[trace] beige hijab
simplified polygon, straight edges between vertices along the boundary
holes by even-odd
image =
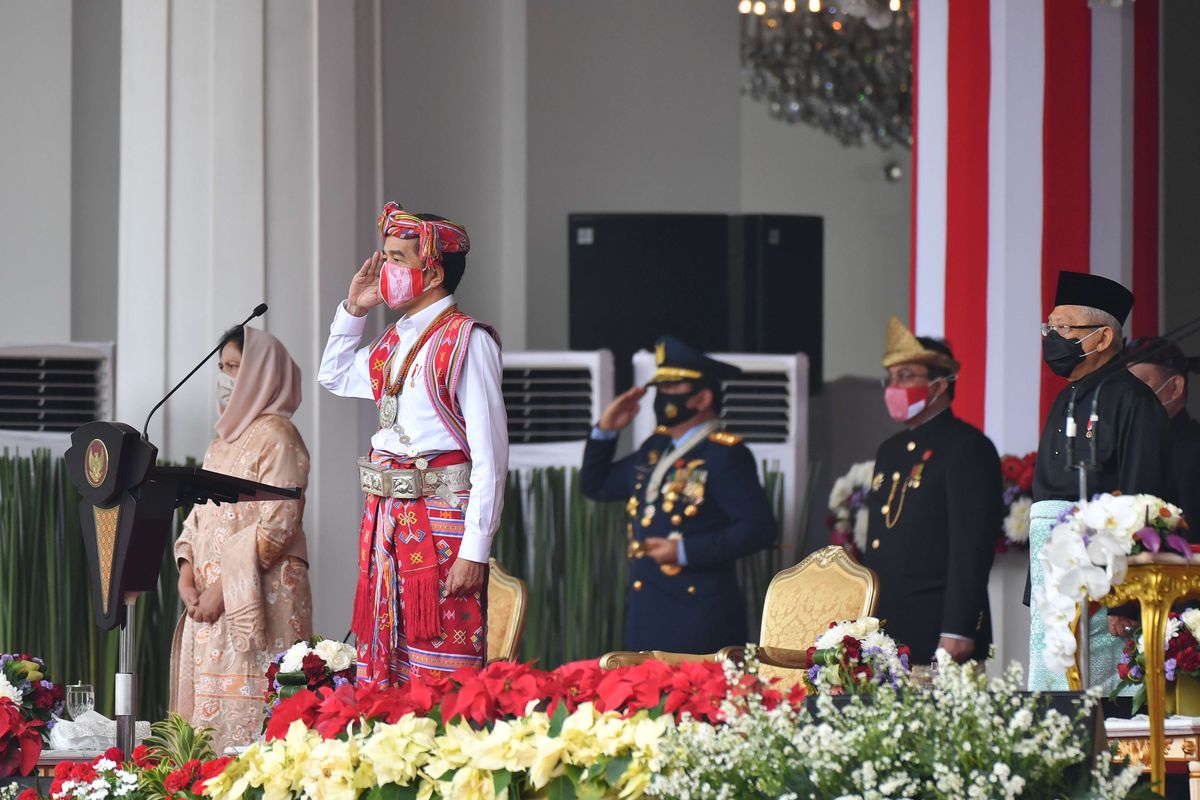
[[[290,418],[301,402],[301,372],[282,343],[269,333],[250,327],[244,327],[244,344],[239,370],[229,402],[221,414],[215,426],[218,435],[226,442],[235,442],[257,418],[264,415],[276,415]]]

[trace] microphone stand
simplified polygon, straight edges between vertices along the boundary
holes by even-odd
[[[148,441],[148,424],[154,413],[185,383],[215,354],[225,346],[238,332],[242,331],[245,325],[255,318],[267,312],[267,304],[261,302],[248,317],[228,332],[209,353],[205,355],[195,367],[166,394],[150,411],[145,421],[142,434],[143,439]]]
[[[1162,341],[1152,346],[1133,353],[1123,353],[1100,369],[1098,373],[1102,375],[1094,390],[1085,436],[1088,440],[1087,456],[1075,462],[1075,441],[1077,430],[1074,413],[1078,381],[1072,390],[1067,409],[1064,430],[1066,437],[1066,449],[1068,468],[1077,470],[1079,499],[1080,504],[1087,503],[1089,472],[1099,472],[1097,444],[1099,428],[1098,400],[1104,384],[1116,374],[1134,363],[1139,363],[1173,343],[1181,341],[1200,331],[1200,316],[1161,337]],[[1086,599],[1079,610],[1076,630],[1077,662],[1079,668],[1081,689],[1086,691],[1090,684],[1090,616],[1089,603]]]

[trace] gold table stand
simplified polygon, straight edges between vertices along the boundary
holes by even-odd
[[[1177,601],[1200,597],[1200,563],[1192,563],[1175,554],[1140,554],[1129,559],[1127,574],[1123,583],[1113,586],[1109,594],[1099,601],[1103,606],[1112,607],[1135,601],[1140,604],[1144,640],[1148,642],[1164,642],[1169,611]],[[1167,746],[1164,727],[1166,690],[1164,649],[1160,646],[1145,648],[1150,745],[1151,789],[1160,793],[1164,791],[1166,770],[1165,751]],[[1075,666],[1067,671],[1068,685],[1077,692],[1082,687],[1077,653]]]

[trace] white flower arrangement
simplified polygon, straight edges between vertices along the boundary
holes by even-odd
[[[1141,773],[1138,766],[1123,767],[1115,774],[1108,751],[1091,760],[1078,736],[1078,726],[1099,704],[1098,691],[1085,695],[1074,718],[1045,707],[1040,698],[1022,694],[1024,682],[1017,664],[991,682],[968,667],[960,667],[940,651],[931,692],[903,684],[900,691],[877,693],[870,704],[856,700],[838,703],[826,695],[817,699],[817,717],[783,704],[769,709],[755,696],[726,702],[724,726],[685,719],[663,745],[663,769],[648,789],[650,795],[681,800],[723,800],[736,797],[837,798],[924,798],[939,799],[1073,796],[1095,800],[1125,798]]]
[[[1191,557],[1186,542],[1174,533],[1182,522],[1182,512],[1178,508],[1152,495],[1114,495],[1106,493],[1080,504],[1062,517],[1040,555],[1045,580],[1035,599],[1045,625],[1045,643],[1043,658],[1047,666],[1064,672],[1073,665],[1076,648],[1075,637],[1070,628],[1078,605],[1090,599],[1099,601],[1125,580],[1128,556],[1143,550],[1158,551],[1164,541],[1172,548]]]
[[[868,512],[866,506],[866,497],[870,489],[874,471],[874,460],[855,463],[847,473],[836,480],[830,493],[828,505],[831,513],[830,519],[834,544],[844,544],[851,543],[860,552],[866,548],[867,540]]]
[[[298,672],[302,670],[303,659],[308,655],[314,653],[320,657],[331,672],[339,672],[348,668],[355,663],[356,651],[351,645],[328,639],[321,639],[314,645],[308,640],[298,641],[283,654],[280,664],[280,672]]]
[[[22,704],[23,694],[19,689],[10,682],[2,671],[0,671],[0,699],[7,699],[19,706]]]

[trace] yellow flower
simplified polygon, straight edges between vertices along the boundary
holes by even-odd
[[[497,721],[492,731],[483,739],[476,742],[473,746],[471,765],[482,769],[495,771],[506,770],[513,772],[522,772],[530,768],[536,756],[536,733],[534,729],[517,720],[511,723],[506,721]]]
[[[44,674],[40,671],[38,665],[32,661],[24,660],[19,662],[15,662],[15,668],[21,671],[28,680],[36,682],[40,681],[44,678]]]
[[[529,769],[529,779],[534,789],[544,788],[554,778],[565,773],[563,757],[567,749],[567,741],[562,737],[552,737],[540,735],[535,738],[536,748],[534,759]]]
[[[362,749],[362,758],[373,767],[377,784],[382,785],[393,783],[404,786],[411,784],[416,778],[420,769],[428,763],[435,748],[436,721],[407,714],[394,724],[376,723],[370,735],[365,738]]]
[[[446,726],[445,734],[436,738],[431,757],[423,772],[435,781],[448,771],[469,764],[476,749],[476,742],[487,732],[476,732],[466,722],[460,722]]]
[[[505,800],[508,796],[507,789],[499,795],[495,793],[493,776],[491,770],[469,767],[465,767],[458,770],[451,781],[440,782],[439,787],[443,797],[459,800]]]
[[[319,797],[323,800],[356,800],[363,786],[356,785],[356,743],[352,737],[348,742],[337,739],[321,740],[309,749],[308,757],[297,765],[302,774],[303,787],[310,796]]]

